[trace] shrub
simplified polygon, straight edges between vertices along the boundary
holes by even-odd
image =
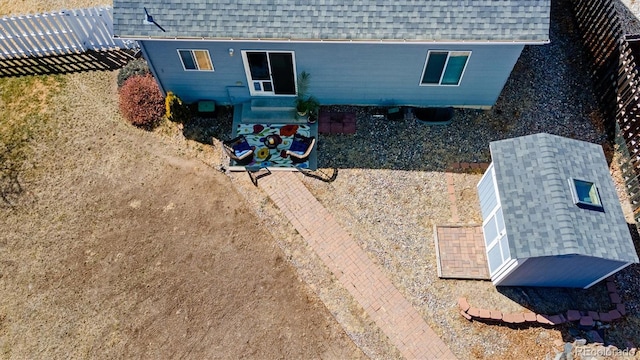
[[[189,106],[183,103],[181,99],[176,95],[173,92],[169,91],[165,99],[165,106],[166,116],[169,120],[181,123],[185,123],[189,121],[192,115]]]
[[[136,59],[129,62],[122,68],[119,71],[117,78],[117,82],[118,88],[122,87],[126,80],[135,75],[139,75],[143,76],[151,73],[147,63],[144,59],[140,58],[141,59]]]
[[[126,80],[119,92],[120,110],[123,116],[134,125],[148,129],[153,128],[164,115],[164,99],[157,84],[151,75],[149,74],[143,76],[134,76]]]

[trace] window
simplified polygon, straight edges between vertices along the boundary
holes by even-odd
[[[179,55],[185,71],[191,70],[202,71],[214,71],[214,70],[208,50],[178,50]]]
[[[592,209],[597,210],[602,209],[602,205],[596,185],[592,182],[570,178],[569,181],[570,189],[574,203],[580,207]]]
[[[247,51],[243,50],[242,53],[244,66],[251,96],[292,96],[296,94],[295,57],[293,51]]]
[[[459,85],[471,53],[467,51],[429,51],[423,72],[420,85],[450,85],[455,86]]]
[[[483,231],[485,242],[488,262],[491,275],[495,274],[497,270],[501,268],[511,257],[504,219],[501,207],[498,207],[496,211],[483,223]]]

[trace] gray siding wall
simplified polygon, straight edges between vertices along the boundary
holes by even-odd
[[[616,261],[578,255],[564,255],[562,256],[531,258],[504,278],[498,285],[503,286],[531,286],[584,288],[593,282],[626,264],[625,263]]]
[[[295,52],[296,72],[307,71],[312,75],[310,91],[323,104],[450,106],[489,107],[494,104],[524,46],[513,44],[498,45],[494,44],[481,45],[397,44],[319,43],[232,42],[228,41],[167,41],[147,40],[140,42],[145,55],[152,65],[164,91],[172,91],[188,102],[204,99],[210,99],[227,104],[239,103],[250,99],[241,52],[243,50],[283,50]],[[428,50],[456,50],[472,52],[460,86],[419,86]],[[183,71],[176,49],[209,49],[215,72]],[[234,48],[234,56],[229,56],[229,48]]]

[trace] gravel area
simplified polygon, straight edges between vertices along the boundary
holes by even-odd
[[[619,1],[615,1],[614,3],[618,12],[619,18],[621,22],[623,30],[626,34],[640,34],[640,22],[637,17],[640,16],[640,4],[635,0],[621,0]]]
[[[380,110],[361,107],[334,107],[338,110],[357,112],[357,131],[356,135],[320,135],[318,147],[319,166],[324,167],[376,169],[419,170],[423,171],[444,170],[450,162],[490,162],[488,146],[490,141],[542,132],[555,134],[602,144],[606,137],[600,125],[594,126],[600,117],[589,76],[588,61],[579,45],[580,41],[570,16],[571,10],[562,2],[553,2],[550,39],[551,43],[547,45],[526,47],[507,82],[497,103],[491,110],[456,109],[452,124],[443,126],[430,126],[421,124],[416,120],[390,121],[370,116]]]

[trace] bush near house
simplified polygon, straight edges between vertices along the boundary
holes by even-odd
[[[169,90],[165,99],[165,106],[166,116],[168,120],[180,123],[186,123],[190,120],[192,115],[191,110],[188,105],[183,103],[181,99],[175,94]]]
[[[117,82],[118,88],[121,88],[126,81],[131,77],[137,75],[143,76],[151,73],[147,63],[144,59],[136,59],[129,62],[129,63],[119,70],[117,78]]]
[[[133,125],[147,129],[151,129],[156,126],[163,116],[165,111],[164,100],[163,96],[157,84],[151,75],[142,76],[136,75],[125,81],[119,93],[119,105],[122,115]]]

